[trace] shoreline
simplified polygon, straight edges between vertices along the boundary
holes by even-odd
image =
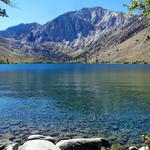
[[[118,143],[114,143],[111,141],[105,138],[98,137],[92,138],[73,138],[65,137],[61,139],[56,138],[51,136],[46,136],[38,134],[34,134],[27,137],[27,138],[24,142],[20,143],[14,142],[5,138],[0,138],[0,150],[106,150],[128,150],[126,149],[133,150],[138,150],[137,146],[138,147],[141,147],[142,145],[122,145]],[[38,146],[40,146],[40,149],[39,148]],[[145,150],[150,150],[148,149],[147,149]],[[47,147],[48,149],[45,148]],[[43,149],[42,147],[43,145]],[[141,148],[140,150],[142,150]]]
[[[125,150],[130,147],[134,146],[138,147],[142,147],[143,144],[141,139],[141,143],[125,143],[122,141],[117,141],[116,137],[113,135],[108,136],[110,137],[96,136],[83,136],[75,134],[74,133],[70,134],[66,132],[64,135],[63,133],[57,134],[41,134],[37,131],[34,131],[34,135],[33,133],[31,134],[25,135],[27,134],[22,135],[22,138],[18,138],[14,135],[13,135],[9,132],[2,134],[0,134],[0,140],[3,139],[5,139],[11,141],[13,143],[17,143],[18,145],[22,145],[30,139],[29,137],[39,136],[39,137],[43,136],[44,137],[49,137],[55,141],[55,144],[60,141],[65,140],[83,139],[92,139],[99,138],[104,139],[109,143],[111,143],[111,147],[113,147],[112,150]],[[39,138],[34,138],[37,139]]]
[[[150,62],[142,61],[126,62],[120,62],[122,61],[118,62],[109,62],[105,61],[107,62],[102,61],[102,62],[95,63],[91,62],[0,62],[0,64],[4,64],[9,65],[7,64],[14,65],[20,65],[35,64],[44,65],[48,64],[50,65],[55,64],[62,65],[60,64],[65,65],[73,64],[78,65],[76,64],[83,65],[99,65],[97,64],[102,65],[150,65]]]

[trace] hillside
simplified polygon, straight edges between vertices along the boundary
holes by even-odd
[[[150,64],[150,27],[147,27],[132,37],[128,39],[120,44],[111,48],[101,51],[97,54],[93,56],[92,57],[89,61],[90,63],[94,63],[97,61],[100,63],[128,63],[133,64],[144,63],[148,63]]]

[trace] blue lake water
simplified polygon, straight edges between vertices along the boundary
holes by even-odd
[[[70,136],[93,137],[105,137],[123,144],[142,143],[141,136],[143,134],[150,134],[150,65],[69,65],[60,65],[56,64],[52,65],[32,64],[26,65],[0,65],[0,135],[9,132],[19,139],[25,138],[32,133],[38,133],[55,136]]]

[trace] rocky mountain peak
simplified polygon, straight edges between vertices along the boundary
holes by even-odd
[[[125,14],[117,12],[104,9],[100,7],[96,7],[92,8],[84,8],[78,11],[69,12],[64,14],[49,22],[40,27],[39,30],[32,30],[32,37],[36,42],[47,41],[63,42],[64,41],[72,41],[79,38],[78,34],[79,35],[85,37],[89,36],[96,32],[106,32],[116,27],[117,25],[122,24],[129,18]],[[28,36],[27,41],[29,41],[30,37],[31,36]]]

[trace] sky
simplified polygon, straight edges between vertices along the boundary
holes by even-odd
[[[123,6],[124,3],[130,4],[130,1],[132,0],[13,0],[13,6],[15,7],[5,6],[7,5],[1,3],[0,6],[2,8],[6,8],[7,12],[9,16],[8,18],[4,18],[0,17],[0,30],[3,30],[11,26],[13,26],[22,23],[29,23],[36,22],[41,24],[45,24],[47,22],[64,13],[70,11],[78,10],[82,8],[89,7],[93,7],[100,6],[104,8],[113,10],[127,12],[127,9],[124,7]]]

